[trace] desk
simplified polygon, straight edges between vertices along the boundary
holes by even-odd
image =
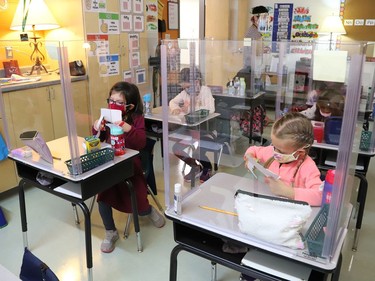
[[[367,172],[368,168],[371,158],[375,156],[375,150],[364,151],[360,150],[358,153],[358,159],[356,165],[355,171],[355,175],[360,181],[360,183],[357,198],[357,206],[356,210],[357,214],[356,226],[352,248],[353,252],[357,250],[359,239],[359,233],[361,228],[367,194],[368,184],[366,177]],[[324,143],[315,143],[311,147],[317,151],[317,158],[313,160],[315,161],[319,169],[324,170],[335,169],[336,165],[336,161],[338,149],[337,145],[328,144]]]
[[[214,263],[218,263],[251,276],[264,280],[280,280],[276,277],[240,264],[244,254],[229,254],[221,251],[222,239],[234,241],[238,244],[263,250],[296,263],[301,263],[311,268],[313,277],[309,280],[325,280],[324,276],[330,273],[334,273],[335,278],[339,276],[341,261],[341,250],[347,230],[343,230],[343,235],[338,239],[336,249],[330,261],[308,255],[307,250],[296,250],[266,242],[244,234],[239,231],[238,224],[238,218],[234,216],[205,210],[197,206],[204,205],[228,211],[234,211],[234,195],[237,189],[258,193],[270,194],[267,186],[257,181],[225,173],[217,173],[198,188],[193,190],[185,196],[182,202],[182,216],[177,216],[171,207],[165,212],[167,217],[173,221],[175,241],[179,244],[171,251],[170,264],[170,281],[176,280],[177,272],[177,254],[183,250],[207,259]],[[320,208],[314,208],[310,220],[302,229],[302,233],[305,233]],[[345,220],[349,221],[349,214]]]
[[[70,158],[68,140],[67,136],[47,143],[53,155],[58,155],[62,160],[54,160],[53,165],[43,160],[35,152],[30,158],[9,154],[9,158],[15,161],[16,167],[18,174],[21,179],[19,183],[19,195],[21,219],[23,235],[23,242],[25,247],[28,247],[27,232],[27,224],[26,209],[24,189],[25,185],[31,185],[77,205],[82,209],[85,219],[85,235],[86,261],[88,272],[88,279],[92,280],[92,269],[93,265],[92,256],[91,226],[90,213],[88,208],[84,201],[120,182],[125,180],[130,190],[134,190],[132,184],[129,178],[133,176],[133,159],[139,152],[128,148],[125,155],[113,158],[115,159],[98,167],[79,175],[71,175],[68,170],[64,162]],[[70,183],[75,185],[80,196],[71,196],[54,190],[58,187],[66,183]],[[46,186],[41,185],[36,179],[38,172],[45,172],[53,176],[53,181],[50,185]],[[135,229],[139,237],[139,229],[136,200],[132,197],[132,206],[135,222]],[[80,144],[84,141],[80,137],[77,142]],[[82,146],[80,146],[80,154],[84,154]],[[138,248],[140,245],[140,239],[138,239]]]
[[[263,98],[266,92],[260,92],[256,94],[251,96],[245,96],[222,94],[217,93],[213,94],[215,101],[215,105],[216,111],[220,113],[223,119],[229,124],[233,111],[250,111],[249,134],[249,143],[251,144],[253,136],[253,122],[254,110],[258,105],[263,105],[264,101]],[[228,136],[230,133],[230,125],[224,125],[228,131]],[[261,124],[263,125],[263,120],[261,120]],[[223,130],[217,130],[221,132]]]

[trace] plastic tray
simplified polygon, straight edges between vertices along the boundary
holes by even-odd
[[[80,160],[82,167],[82,173],[86,172],[99,166],[114,159],[114,150],[111,148],[105,148],[97,151],[93,152],[80,156]],[[73,174],[73,168],[71,159],[64,162],[66,164],[68,168],[70,173]]]
[[[305,239],[307,243],[308,249],[310,255],[316,257],[321,257],[323,246],[325,234],[324,232],[324,228],[327,224],[327,221],[329,209],[329,204],[325,204],[321,209],[315,218],[305,235]]]
[[[185,115],[186,123],[191,124],[198,122],[199,120],[204,118],[208,116],[209,114],[209,110],[203,109],[201,109],[189,114],[187,114]]]

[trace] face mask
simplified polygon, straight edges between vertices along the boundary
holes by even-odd
[[[268,14],[262,14],[259,16],[258,23],[258,31],[261,32],[265,32],[266,30],[268,18]]]
[[[320,114],[324,117],[330,117],[331,115],[331,113],[325,113],[320,110]]]
[[[284,154],[274,151],[274,156],[273,154],[274,159],[280,163],[289,163],[294,161],[298,159],[298,157],[294,157],[296,156],[294,154],[298,151],[296,151],[291,154]]]
[[[115,103],[111,104],[108,104],[108,108],[110,109],[121,110],[122,112],[123,115],[126,111],[126,107],[123,105],[118,105]]]

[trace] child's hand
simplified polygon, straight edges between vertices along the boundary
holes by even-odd
[[[99,120],[97,120],[94,122],[94,126],[93,126],[96,131],[99,131],[104,130],[104,129],[106,122],[103,118],[100,123],[101,124],[97,124],[99,123]]]
[[[178,108],[171,111],[172,116],[173,115],[177,115],[180,114],[181,110],[182,109]]]
[[[269,186],[272,193],[278,196],[284,197],[294,200],[295,195],[293,187],[286,184],[282,181],[280,179],[276,180],[270,177],[266,177],[265,179],[265,183]]]

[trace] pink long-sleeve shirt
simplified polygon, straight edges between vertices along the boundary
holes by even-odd
[[[306,155],[305,159],[299,167],[298,166],[299,161],[294,161],[290,163],[282,164],[276,161],[272,162],[268,169],[279,175],[281,180],[286,184],[293,186],[295,193],[295,200],[308,202],[312,206],[320,206],[322,199],[322,182],[320,178],[320,172],[312,158]],[[269,158],[273,157],[273,147],[271,146],[264,147],[258,146],[252,146],[247,149],[246,154],[250,154],[262,163],[266,162]]]

